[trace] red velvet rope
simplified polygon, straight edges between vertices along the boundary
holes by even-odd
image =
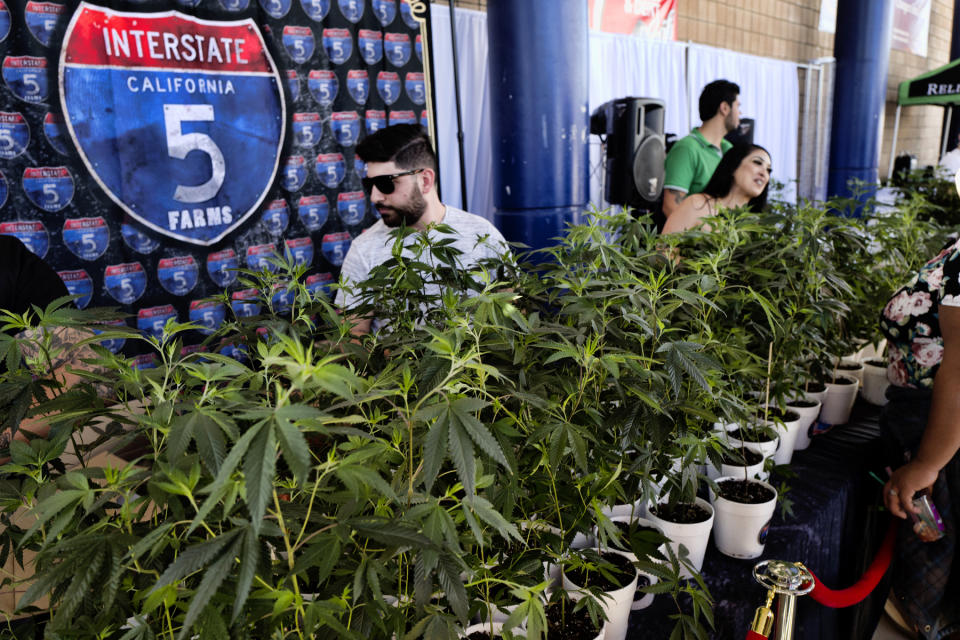
[[[873,591],[889,567],[899,521],[892,519],[886,536],[877,554],[871,564],[858,582],[848,588],[839,590],[833,590],[827,587],[814,575],[815,587],[810,594],[815,601],[825,606],[833,608],[844,608],[860,603]]]
[[[767,640],[767,636],[764,636],[758,633],[751,630],[747,632],[746,640]]]

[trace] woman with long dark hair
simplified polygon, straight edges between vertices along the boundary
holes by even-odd
[[[763,210],[766,205],[771,169],[771,160],[768,152],[760,145],[742,144],[731,148],[723,157],[703,192],[688,196],[667,220],[662,233],[679,232],[693,228],[704,223],[704,219],[715,214],[719,208],[730,209],[745,207],[758,212]]]

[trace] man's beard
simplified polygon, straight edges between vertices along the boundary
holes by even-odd
[[[734,115],[731,113],[726,116],[725,121],[725,127],[728,133],[733,131],[738,128],[738,123],[736,123],[734,119]]]
[[[377,209],[385,225],[392,228],[398,227],[402,224],[409,227],[415,225],[421,218],[426,210],[426,203],[420,190],[419,187],[414,187],[414,191],[404,205],[396,207],[378,206]]]

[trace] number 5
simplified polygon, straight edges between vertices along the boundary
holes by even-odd
[[[12,132],[8,129],[0,129],[0,149],[6,150],[10,150],[15,146],[15,142],[12,136]]]
[[[55,185],[56,184],[46,183],[42,185],[42,190],[46,198],[46,204],[51,205],[59,204],[60,198]]]
[[[181,202],[192,203],[207,201],[215,197],[223,184],[225,177],[225,162],[221,151],[210,137],[203,133],[182,133],[181,125],[182,121],[215,121],[213,105],[202,104],[198,105],[164,104],[164,118],[169,156],[178,159],[185,159],[191,151],[198,150],[210,156],[212,168],[210,180],[200,185],[194,186],[177,185],[174,195],[174,199]]]
[[[40,92],[40,86],[37,80],[38,74],[34,73],[25,73],[22,80],[23,84],[30,87],[25,93],[28,95],[38,95]]]

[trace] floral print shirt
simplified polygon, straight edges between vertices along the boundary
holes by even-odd
[[[932,389],[934,377],[943,355],[943,342],[938,319],[939,305],[960,306],[960,239],[951,239],[938,255],[924,265],[908,283],[894,294],[885,307],[881,316],[880,328],[887,338],[889,363],[887,373],[888,380],[895,386],[925,389]]]

